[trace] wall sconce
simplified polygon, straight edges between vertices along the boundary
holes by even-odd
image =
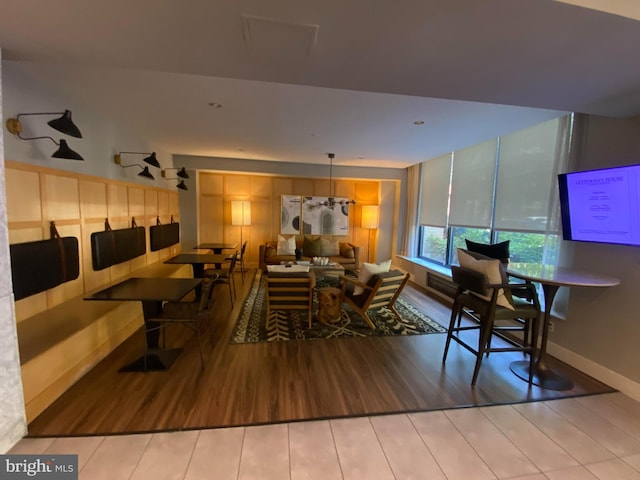
[[[63,112],[39,113],[29,113],[19,114],[14,118],[7,119],[6,126],[8,131],[22,140],[49,139],[59,147],[57,151],[51,156],[55,158],[61,158],[75,160],[84,160],[82,156],[70,149],[66,141],[62,138],[59,143],[49,136],[24,137],[21,135],[22,129],[22,125],[19,118],[23,116],[42,115],[63,115],[60,117],[49,121],[47,124],[59,132],[78,138],[82,138],[82,134],[78,128],[73,122],[71,116],[71,111],[66,110]]]
[[[367,248],[368,259],[371,260],[370,243],[371,234],[371,230],[379,228],[379,205],[366,205],[362,207],[361,216],[361,228],[369,229],[368,236],[368,250]]]
[[[160,168],[161,166],[156,157],[156,153],[154,152],[148,153],[150,152],[120,152],[115,155],[115,163],[121,166],[121,155],[149,155],[142,160],[148,164],[157,168]]]
[[[184,167],[180,168],[181,169],[175,168],[168,168],[161,170],[161,176],[167,180],[172,180],[180,178],[184,179],[188,179],[190,178],[188,173]],[[179,189],[187,191],[188,189],[183,179],[175,186]],[[178,170],[177,177],[167,177],[167,170]]]
[[[143,170],[137,175],[143,177],[153,180],[155,180],[154,176],[149,172],[149,167],[140,165],[141,164],[122,165],[121,158],[120,154],[116,154],[114,157],[114,162],[118,165],[123,168],[127,168],[131,167],[136,166]],[[130,152],[120,152],[123,153],[132,153]]]

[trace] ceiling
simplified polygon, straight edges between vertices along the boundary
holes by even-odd
[[[46,78],[48,87],[110,119],[170,153],[326,164],[326,152],[334,152],[337,165],[402,167],[573,111],[619,117],[640,115],[640,21],[552,0],[405,0],[398,2],[379,0],[190,0],[186,1],[112,0],[108,2],[20,0],[0,0],[0,44],[3,60],[25,78]]]

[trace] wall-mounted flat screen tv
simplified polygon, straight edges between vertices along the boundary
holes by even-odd
[[[562,174],[558,175],[563,234],[565,240],[640,246],[640,164],[618,167]]]

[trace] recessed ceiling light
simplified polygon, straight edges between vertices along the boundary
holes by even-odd
[[[414,120],[414,125],[423,125],[425,122],[421,120],[416,120],[415,122]]]
[[[222,104],[221,104],[217,102],[209,102],[208,105],[209,107],[216,108],[222,108]]]

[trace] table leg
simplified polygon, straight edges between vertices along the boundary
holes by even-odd
[[[552,370],[547,361],[547,345],[552,303],[559,288],[559,285],[542,284],[545,301],[545,309],[543,319],[541,345],[534,363],[534,370],[532,383],[543,388],[555,390],[568,390],[573,388],[573,382],[568,378]],[[529,379],[529,361],[516,361],[511,363],[510,368],[514,374],[526,381]],[[538,339],[532,338],[533,343]]]
[[[164,371],[169,369],[182,351],[182,349],[167,349],[161,348],[159,343],[160,331],[158,322],[147,321],[147,319],[156,317],[162,310],[162,301],[142,301],[143,315],[145,319],[146,337],[146,343],[144,355],[128,365],[123,367],[118,371],[125,372],[158,371]]]

